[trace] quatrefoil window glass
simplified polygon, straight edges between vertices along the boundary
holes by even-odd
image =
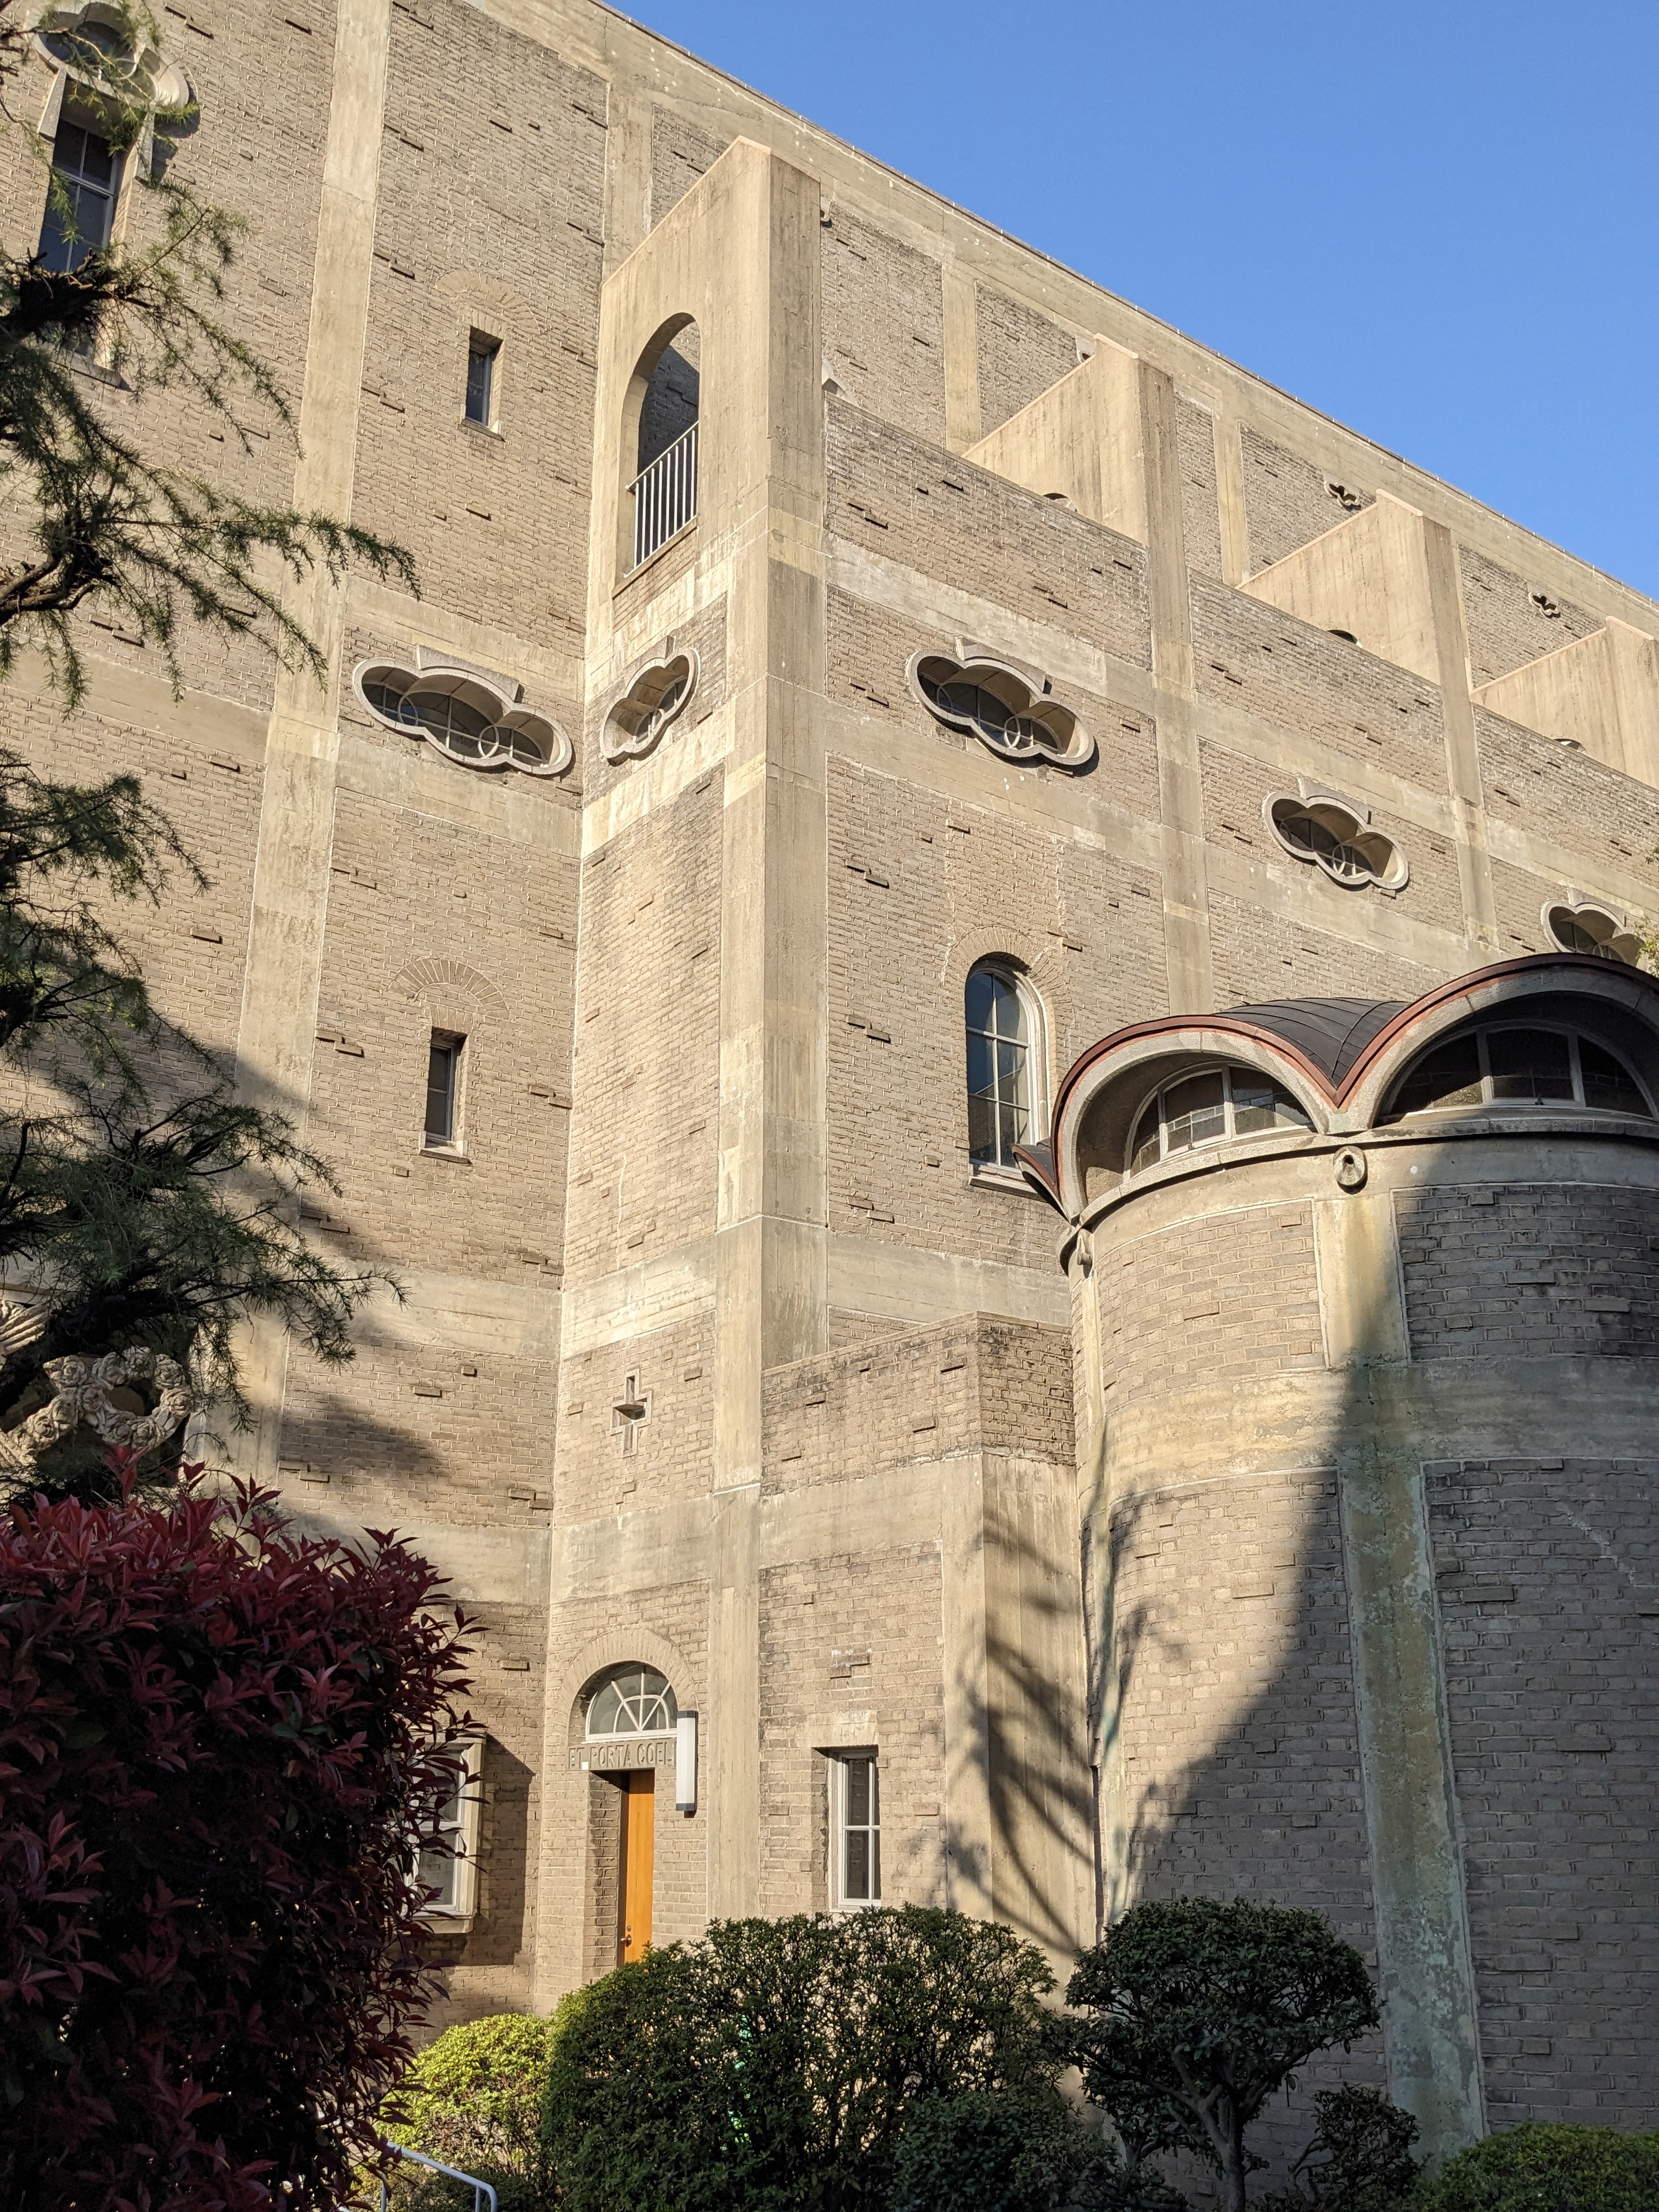
[[[423,739],[449,759],[465,767],[489,771],[512,769],[535,775],[556,775],[568,767],[574,756],[569,738],[548,717],[527,710],[474,672],[439,666],[416,672],[396,664],[363,663],[355,676],[357,693],[376,719],[412,738]]]
[[[1546,904],[1542,918],[1547,933],[1559,950],[1639,965],[1642,951],[1641,940],[1629,929],[1621,915],[1595,902],[1571,898]]]
[[[1369,810],[1331,794],[1315,793],[1299,796],[1273,795],[1264,801],[1264,816],[1279,845],[1295,859],[1316,866],[1334,882],[1346,888],[1378,887],[1391,892],[1403,888],[1410,874],[1404,855],[1392,841],[1370,826]]]
[[[987,659],[959,659],[925,652],[914,656],[908,672],[911,685],[934,718],[946,726],[973,737],[998,756],[1024,765],[1045,764],[1074,770],[1086,766],[1094,757],[1096,743],[1070,710],[1015,669]]]
[[[696,652],[686,650],[649,665],[636,675],[606,717],[601,744],[606,758],[613,762],[641,757],[649,753],[689,702],[697,681],[699,665]]]

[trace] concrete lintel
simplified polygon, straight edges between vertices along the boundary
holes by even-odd
[[[828,1241],[828,1297],[831,1307],[902,1322],[910,1328],[922,1328],[982,1311],[1065,1329],[1070,1326],[1070,1298],[1066,1279],[1059,1270],[1023,1268],[940,1251],[878,1242],[869,1237],[830,1232]],[[1009,1203],[1026,1202],[1015,1195]]]

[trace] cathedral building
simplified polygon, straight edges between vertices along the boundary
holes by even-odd
[[[343,1186],[305,1211],[321,1251],[395,1273],[343,1371],[256,1337],[241,1462],[318,1528],[398,1528],[441,1566],[477,1625],[471,1766],[434,1911],[453,2017],[532,2007],[714,1917],[921,1901],[1005,1920],[1066,1964],[1137,1897],[1237,1893],[1323,1910],[1375,1964],[1387,2025],[1359,2068],[1419,2116],[1431,2150],[1528,2118],[1656,2124],[1659,1308],[1659,987],[1636,964],[1659,830],[1659,606],[589,0],[167,0],[166,51],[201,110],[179,168],[250,222],[228,310],[295,396],[300,439],[234,437],[189,398],[98,397],[175,459],[247,495],[331,512],[412,549],[421,587],[317,576],[295,599],[330,681],[192,635],[179,699],[149,649],[91,615],[85,703],[67,720],[31,668],[0,691],[9,739],[64,775],[137,768],[214,880],[165,907],[143,951],[158,1000],[297,1120]],[[137,162],[100,140],[49,24],[102,16],[88,0],[50,10],[20,97],[94,223],[131,222]],[[10,150],[6,222],[18,246],[49,230],[44,165]]]

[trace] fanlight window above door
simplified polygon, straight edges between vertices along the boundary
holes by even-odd
[[[380,721],[410,737],[423,739],[457,764],[480,770],[514,769],[534,775],[556,775],[568,768],[574,755],[569,738],[549,717],[528,710],[474,671],[434,666],[417,672],[396,664],[365,663],[356,672],[356,687],[365,705]]]
[[[649,1666],[635,1665],[618,1668],[600,1685],[588,1705],[585,1733],[589,1741],[674,1734],[678,1712],[674,1692],[665,1676]]]

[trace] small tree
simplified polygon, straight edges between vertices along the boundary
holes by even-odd
[[[284,658],[326,673],[319,650],[284,602],[283,586],[321,562],[331,573],[354,563],[415,583],[407,552],[328,515],[249,502],[146,453],[141,437],[113,427],[103,384],[83,373],[91,355],[135,397],[180,388],[218,418],[245,453],[252,451],[246,411],[293,434],[291,406],[270,368],[221,316],[226,277],[244,230],[238,217],[198,196],[175,157],[197,118],[189,103],[169,98],[156,19],[142,0],[105,0],[97,22],[49,33],[73,76],[78,100],[117,154],[154,149],[137,166],[132,245],[76,237],[70,201],[55,177],[47,189],[58,214],[59,249],[51,257],[0,250],[0,489],[23,529],[22,546],[0,566],[0,677],[26,642],[41,647],[64,702],[78,699],[85,682],[71,619],[83,606],[99,603],[159,650],[177,687],[181,618],[231,636],[255,636]],[[22,0],[0,0],[0,114],[13,114],[8,94],[27,55],[32,29]]]
[[[15,1507],[0,1529],[0,2203],[85,2212],[261,2212],[274,2201],[303,2212],[339,2203],[355,2159],[374,2154],[376,2106],[410,2057],[408,2031],[428,2000],[415,1854],[459,1768],[442,1740],[464,1681],[460,1617],[441,1620],[433,1571],[387,1536],[366,1554],[291,1534],[257,1490],[216,1502],[187,1485],[161,1507],[135,1500],[131,1463],[118,1465],[123,1501],[92,1509],[71,1501]]]
[[[910,2112],[927,2100],[1051,2082],[1060,2064],[1041,2002],[1054,1979],[1040,1953],[1005,1929],[948,1911],[912,1908],[863,1911],[841,1923],[823,1917],[717,1923],[700,1944],[655,1951],[596,1984],[555,2052],[545,2105],[548,2154],[568,2212],[713,2212],[741,2206],[748,2212],[853,2212],[885,2206],[897,2144]]]
[[[1413,2197],[1420,2167],[1412,2151],[1419,2132],[1418,2122],[1375,2090],[1352,2084],[1315,2095],[1316,2132],[1293,2170],[1294,2187],[1265,2200],[1266,2212],[1401,2212]]]
[[[15,1104],[0,1114],[0,1279],[17,1286],[0,1330],[0,1495],[100,1493],[107,1480],[100,1449],[74,1436],[37,1459],[5,1444],[52,1393],[46,1364],[67,1354],[95,1356],[141,1346],[185,1366],[198,1404],[222,1399],[240,1411],[234,1335],[239,1322],[265,1315],[292,1328],[314,1355],[333,1364],[350,1359],[349,1319],[384,1276],[367,1268],[345,1274],[307,1245],[295,1219],[304,1186],[335,1187],[329,1168],[298,1140],[289,1121],[238,1097],[229,1072],[155,1012],[138,967],[106,919],[112,901],[157,902],[174,875],[201,881],[169,823],[129,775],[86,787],[46,783],[15,757],[0,750],[0,1065]]]
[[[1376,1996],[1361,1957],[1317,1913],[1247,1902],[1189,1899],[1132,1907],[1098,1946],[1083,1954],[1067,1990],[1067,2002],[1084,2014],[1076,2029],[1076,2053],[1088,2094],[1110,2114],[1134,2158],[1175,2148],[1189,2150],[1218,2170],[1225,2212],[1244,2212],[1247,2173],[1263,2162],[1247,2149],[1246,2133],[1271,2095],[1293,2081],[1296,2069],[1317,2051],[1351,2043],[1380,2022]]]

